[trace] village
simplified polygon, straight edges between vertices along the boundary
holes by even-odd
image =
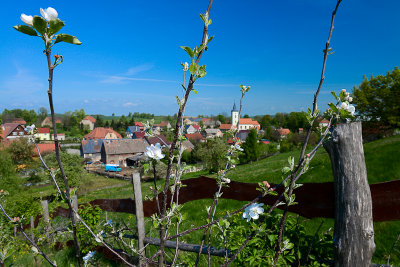
[[[84,163],[87,169],[93,171],[104,170],[96,173],[105,175],[105,165],[114,165],[121,168],[121,174],[125,176],[131,176],[134,167],[140,166],[141,162],[147,159],[144,154],[148,146],[159,144],[163,148],[169,148],[172,140],[173,126],[170,121],[163,121],[151,125],[151,135],[144,125],[147,121],[136,121],[129,125],[124,132],[118,132],[106,124],[104,127],[99,127],[94,116],[86,115],[79,123],[80,128],[88,132],[81,139],[74,136],[69,136],[64,133],[57,134],[60,145],[67,153],[79,155],[84,159]],[[259,122],[248,117],[239,119],[239,111],[234,103],[231,112],[231,116],[222,121],[230,120],[230,123],[222,123],[212,118],[192,117],[186,116],[183,121],[184,125],[184,134],[185,140],[181,143],[185,151],[191,152],[197,143],[204,143],[211,139],[223,139],[227,146],[233,143],[232,131],[239,127],[236,135],[244,144],[252,128],[257,132],[257,143],[268,145],[274,143],[276,151],[280,151],[280,143],[287,140],[292,132],[289,128],[269,126],[262,129]],[[12,142],[33,134],[33,139],[29,142],[35,142],[37,146],[32,148],[34,156],[45,155],[54,152],[55,148],[53,131],[51,125],[51,117],[45,117],[31,133],[25,130],[28,125],[23,118],[13,118],[13,116],[6,116],[4,122],[1,126],[1,135],[0,140],[4,147],[10,146]],[[317,126],[321,128],[326,127],[329,122],[325,119],[321,119]],[[57,125],[63,125],[63,117],[56,117]],[[272,130],[271,138],[267,139],[265,132]],[[297,135],[303,134],[303,128],[297,128]]]

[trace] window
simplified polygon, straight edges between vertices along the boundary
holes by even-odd
[[[13,136],[16,136],[17,134],[17,132],[13,132]]]
[[[23,135],[23,132],[19,132],[19,135]]]

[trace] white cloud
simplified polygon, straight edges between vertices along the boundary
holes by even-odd
[[[125,103],[121,106],[126,107],[134,107],[139,105],[137,103],[127,102]]]

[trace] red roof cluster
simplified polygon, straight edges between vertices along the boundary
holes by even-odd
[[[232,128],[232,124],[221,124],[219,128],[221,130],[230,130]]]
[[[37,128],[38,133],[41,134],[45,134],[50,133],[50,128]]]
[[[140,122],[134,122],[134,126],[144,127],[144,125]]]
[[[122,139],[122,136],[111,128],[97,127],[88,134],[83,137],[86,139],[105,139],[106,135],[109,133],[114,133],[117,137],[118,139]]]
[[[282,136],[288,135],[290,132],[290,130],[286,128],[279,128],[281,129],[276,129],[277,132]]]
[[[55,151],[55,143],[41,143],[37,145],[40,151],[41,155],[47,154],[51,153]],[[33,151],[35,156],[38,156],[38,152],[36,148],[37,147],[33,147]]]
[[[87,116],[82,120],[88,120],[93,123],[97,122],[96,121],[96,119],[89,115]]]
[[[185,136],[187,140],[191,140],[198,141],[205,140],[205,138],[199,133],[194,133],[192,134],[185,134]]]

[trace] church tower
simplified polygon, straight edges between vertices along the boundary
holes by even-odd
[[[239,120],[239,111],[237,110],[235,102],[234,101],[233,109],[231,111],[231,123],[233,127],[236,127]]]

